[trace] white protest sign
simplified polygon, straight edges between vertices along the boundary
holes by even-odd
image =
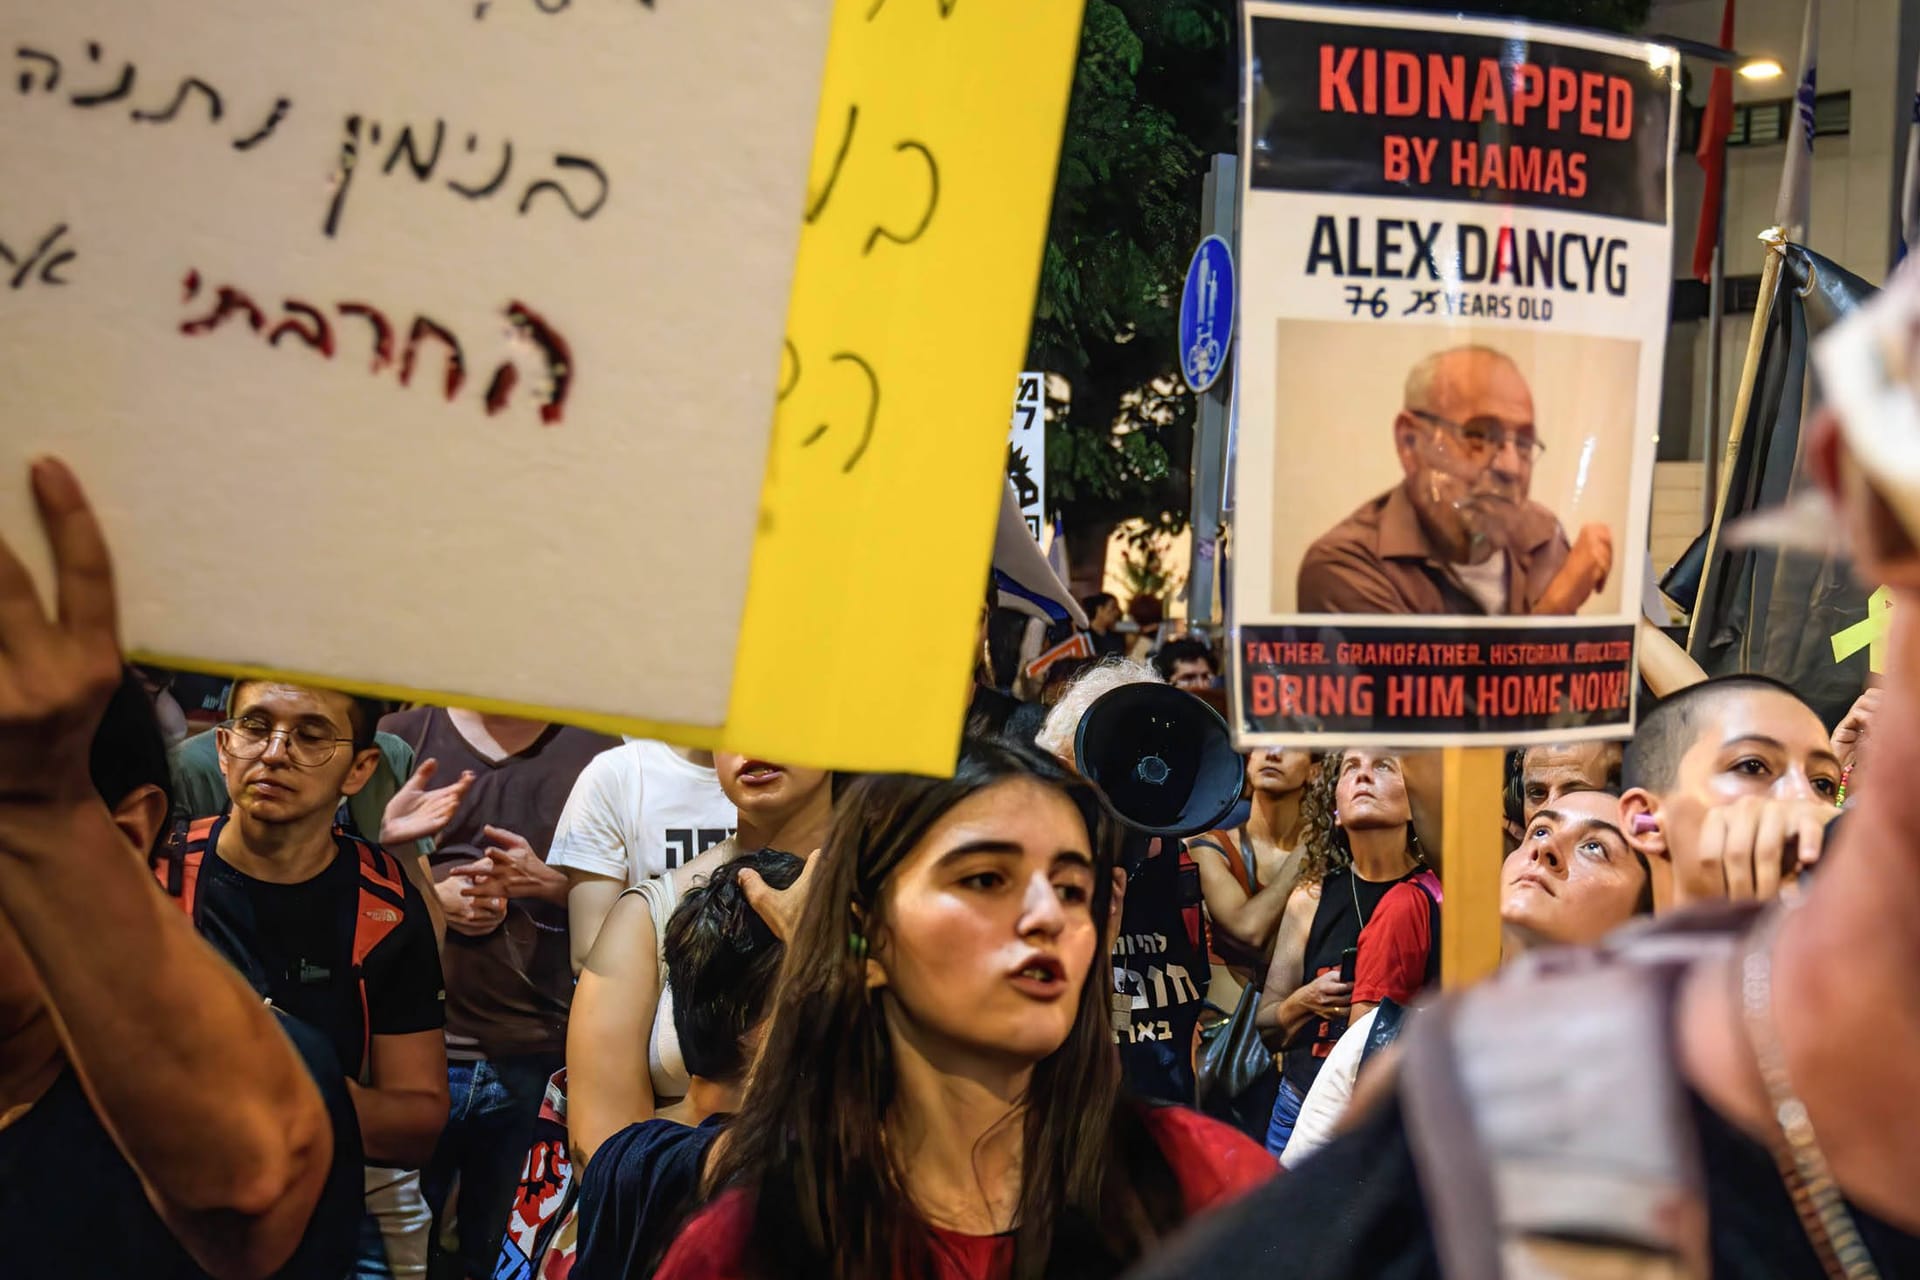
[[[295,672],[363,689],[426,692],[597,716],[716,726],[725,718],[781,355],[831,4],[765,0],[710,5],[512,0],[397,6],[374,0],[199,0],[159,7],[122,0],[65,0],[12,10],[10,74],[0,93],[6,298],[0,306],[0,373],[8,387],[0,473],[0,533],[31,555],[44,555],[25,499],[24,460],[47,451],[69,459],[100,507],[118,560],[128,647],[190,664]]]
[[[1023,518],[1036,541],[1041,541],[1047,521],[1045,499],[1045,411],[1044,372],[1030,371],[1019,375],[1009,436],[1008,477],[1013,484]]]
[[[1243,7],[1246,66],[1241,207],[1231,682],[1239,744],[1509,745],[1629,736],[1671,273],[1671,165],[1678,96],[1678,54],[1648,42],[1516,22],[1258,1]]]

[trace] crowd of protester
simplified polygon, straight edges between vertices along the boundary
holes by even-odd
[[[1176,635],[1156,602],[1087,599],[1093,653],[1024,681],[1032,627],[983,615],[976,702],[951,778],[841,774],[459,709],[383,707],[342,691],[236,678],[220,724],[166,747],[151,688],[121,662],[107,550],[74,477],[49,460],[30,477],[58,572],[51,617],[15,555],[0,543],[0,1181],[7,1275],[730,1279],[736,1277],[1768,1275],[1920,1275],[1920,1153],[1900,1137],[1920,1042],[1912,985],[1920,894],[1903,766],[1920,752],[1920,652],[1897,612],[1886,678],[1832,731],[1792,689],[1758,675],[1705,680],[1644,704],[1632,741],[1529,748],[1510,757],[1503,824],[1477,856],[1500,860],[1501,976],[1441,1003],[1440,775],[1430,758],[1362,747],[1248,753],[1241,805],[1216,829],[1182,840],[1131,830],[1077,766],[1087,709],[1116,688],[1163,683],[1218,704],[1220,660],[1205,637]],[[1900,592],[1920,585],[1912,542],[1880,511],[1856,530],[1864,562]],[[1869,504],[1827,420],[1833,487]]]

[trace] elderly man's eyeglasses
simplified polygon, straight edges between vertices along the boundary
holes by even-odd
[[[245,760],[257,759],[267,752],[273,737],[284,737],[287,754],[295,765],[311,768],[324,765],[334,757],[340,744],[351,744],[352,738],[335,736],[327,727],[309,724],[278,729],[261,718],[247,716],[222,722],[218,727],[220,748],[234,758]]]
[[[1480,461],[1495,455],[1511,443],[1522,460],[1529,463],[1536,461],[1545,451],[1545,446],[1535,435],[1531,424],[1510,429],[1500,419],[1489,416],[1477,416],[1462,423],[1427,411],[1408,409],[1409,415],[1444,429],[1468,456]]]

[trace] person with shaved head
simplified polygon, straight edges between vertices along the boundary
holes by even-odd
[[[1711,679],[1673,693],[1644,712],[1623,761],[1622,828],[1652,867],[1655,908],[1662,912],[1697,901],[1769,899],[1820,857],[1827,824],[1837,816],[1842,767],[1821,718],[1791,688],[1767,677],[1742,674]]]
[[[1435,352],[1413,366],[1393,428],[1393,444],[1405,476],[1402,483],[1364,504],[1309,547],[1299,569],[1297,604],[1299,612],[1446,615],[1570,615],[1605,584],[1613,563],[1611,536],[1603,524],[1585,525],[1571,546],[1555,515],[1529,498],[1533,469],[1543,446],[1535,430],[1533,396],[1525,378],[1509,356],[1488,346],[1466,345]]]

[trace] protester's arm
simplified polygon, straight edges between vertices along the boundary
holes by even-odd
[[[655,1109],[647,1054],[662,983],[652,916],[647,904],[638,893],[620,896],[609,913],[578,981],[570,1012],[567,1038],[569,1143],[572,1155],[584,1165],[601,1142],[627,1125],[651,1118]]]
[[[1210,919],[1223,934],[1248,947],[1263,951],[1272,939],[1289,902],[1292,886],[1284,882],[1266,886],[1250,895],[1231,870],[1223,853],[1210,845],[1189,841],[1188,848],[1199,871],[1203,897]]]
[[[1278,933],[1264,988],[1270,998],[1262,1000],[1256,1014],[1256,1027],[1277,1030],[1282,1038],[1290,1038],[1311,1019],[1344,1016],[1351,985],[1339,981],[1336,970],[1302,983],[1307,935],[1319,903],[1320,885],[1296,887],[1290,898]]]
[[[1410,816],[1416,837],[1429,865],[1440,873],[1443,844],[1444,800],[1444,752],[1437,749],[1405,751],[1400,757],[1403,780],[1409,800]]]
[[[1656,697],[1663,697],[1706,679],[1705,672],[1685,650],[1652,621],[1642,617],[1637,621],[1636,632],[1638,640],[1640,674]]]
[[[172,1232],[208,1271],[221,1276],[266,1276],[286,1261],[299,1241],[328,1174],[333,1152],[330,1122],[313,1081],[266,1006],[233,969],[196,935],[186,915],[156,890],[140,852],[127,843],[92,788],[88,767],[89,742],[120,676],[112,579],[105,543],[76,483],[63,466],[42,461],[33,470],[35,497],[55,554],[59,622],[45,618],[31,579],[11,549],[0,543],[0,911],[13,926],[56,1014],[64,1049],[92,1104]]]
[[[565,872],[567,883],[565,902],[568,909],[570,958],[576,976],[581,972],[614,901],[634,877],[632,869],[639,855],[630,845],[643,801],[638,771],[628,768],[621,750],[603,752],[589,760],[574,783],[556,825],[546,864]]]
[[[578,977],[583,970],[616,900],[626,887],[623,880],[571,867],[566,869],[569,885],[567,899],[570,954],[574,974]]]
[[[390,851],[400,864],[407,881],[422,898],[422,906],[427,915],[437,950],[444,945],[447,923],[426,857],[404,848]]]
[[[379,1035],[371,1038],[372,1085],[347,1081],[357,1114],[366,1160],[406,1168],[420,1167],[430,1159],[448,1115],[449,1099],[444,1034],[438,1030],[399,1035]]]
[[[370,1041],[369,1084],[349,1081],[367,1161],[410,1168],[422,1166],[431,1156],[448,1116],[448,1077],[444,1037],[445,1011],[444,980],[439,954],[427,929],[424,903],[416,900],[417,890],[406,895],[402,925],[367,958],[366,979]]]

